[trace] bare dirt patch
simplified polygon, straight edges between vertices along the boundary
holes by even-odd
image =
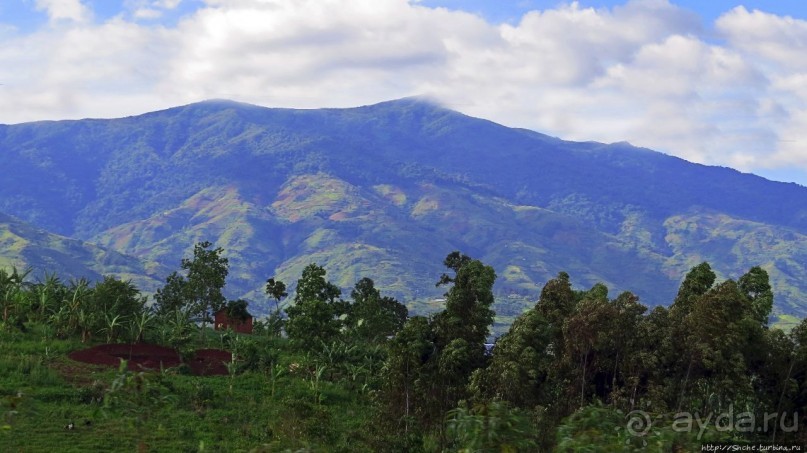
[[[127,367],[131,371],[160,370],[179,366],[184,363],[176,350],[162,346],[147,344],[104,344],[82,350],[74,351],[68,354],[69,359],[85,363],[118,367],[122,359],[127,361]],[[199,349],[194,355],[192,359],[187,362],[192,374],[201,376],[214,375],[227,375],[227,369],[223,362],[231,361],[231,354],[226,351],[215,349]]]

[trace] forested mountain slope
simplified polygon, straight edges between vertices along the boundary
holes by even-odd
[[[365,276],[375,279],[379,288],[398,297],[417,310],[433,308],[442,290],[435,288],[445,254],[457,249],[491,264],[498,274],[496,312],[507,318],[521,312],[548,279],[565,269],[583,286],[602,281],[614,291],[631,289],[649,305],[670,303],[685,272],[696,263],[707,260],[722,278],[736,278],[756,264],[769,271],[776,296],[776,313],[805,315],[807,304],[807,188],[767,180],[725,168],[703,166],[627,144],[575,143],[466,116],[418,99],[404,99],[360,108],[307,110],[272,109],[224,101],[210,101],[122,119],[45,122],[0,126],[0,210],[50,231],[88,241],[173,269],[198,240],[209,240],[224,249],[231,262],[229,294],[264,302],[259,290],[267,277],[276,275],[292,284],[308,262],[323,264],[333,281],[346,288]]]

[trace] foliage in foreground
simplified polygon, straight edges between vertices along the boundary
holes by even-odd
[[[746,442],[805,442],[802,417],[807,409],[807,325],[805,320],[788,334],[767,326],[773,298],[766,271],[755,267],[736,281],[719,282],[707,263],[697,266],[686,276],[672,305],[650,311],[629,291],[611,299],[604,284],[584,291],[573,291],[569,274],[561,273],[545,285],[535,306],[522,314],[490,350],[486,343],[494,317],[492,288],[497,275],[490,266],[455,251],[443,261],[448,271],[437,283],[447,287],[445,310],[428,317],[408,317],[404,305],[379,293],[369,278],[360,279],[348,301],[315,263],[304,268],[293,304],[281,312],[280,300],[287,296],[284,283],[269,278],[265,293],[278,301],[276,312],[266,321],[257,321],[254,335],[210,331],[204,327],[215,308],[224,307],[233,315],[245,316],[243,301],[224,303],[220,292],[228,270],[220,251],[203,242],[181,266],[189,275],[171,274],[151,307],[132,284],[109,278],[92,285],[83,280],[64,283],[56,275],[35,283],[27,282],[24,271],[0,271],[0,450],[148,450],[163,451],[617,451],[687,451],[707,441]],[[142,342],[172,346],[187,360],[197,348],[217,347],[232,352],[226,376],[191,377],[185,368],[130,371],[123,365],[116,371],[70,361],[67,352],[101,342]],[[767,414],[778,414],[773,424],[761,424]],[[728,429],[714,421],[731,415]],[[692,425],[693,418],[710,420],[706,425]]]

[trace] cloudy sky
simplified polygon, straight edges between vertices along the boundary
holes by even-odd
[[[350,107],[415,95],[431,96],[451,108],[510,126],[525,127],[569,140],[626,141],[702,163],[727,166],[807,186],[807,2],[800,0],[739,1],[705,0],[596,0],[572,2],[549,0],[4,0],[0,5],[0,124],[49,119],[126,116],[212,98],[225,98],[273,107]]]

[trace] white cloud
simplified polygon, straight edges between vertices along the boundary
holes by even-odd
[[[795,19],[791,17],[782,17],[755,10],[750,12],[740,5],[721,17],[716,24],[717,29],[722,33],[733,47],[767,63],[776,65],[789,70],[803,71],[807,70],[807,21]]]
[[[807,171],[807,21],[765,13],[757,10],[749,11],[743,7],[737,7],[724,15],[717,21],[716,28],[725,38],[731,47],[741,54],[744,60],[767,74],[768,82],[758,94],[762,108],[758,112],[758,119],[776,139],[766,145],[769,152],[763,156],[766,162],[754,162],[760,166],[765,165],[779,167],[797,165]]]
[[[161,8],[166,9],[174,9],[179,6],[182,0],[158,0],[154,3]]]
[[[157,19],[163,16],[163,12],[159,10],[150,8],[140,8],[134,11],[133,16],[137,19]]]
[[[41,11],[46,11],[51,21],[68,20],[79,22],[84,22],[90,18],[90,11],[82,4],[81,0],[36,0],[36,8]]]
[[[159,19],[164,16],[165,11],[174,10],[181,4],[181,0],[125,0],[124,4],[127,9],[131,11],[132,18],[140,20],[154,20]]]
[[[611,9],[582,8],[576,3],[526,14],[514,25],[495,25],[469,13],[424,7],[411,0],[206,0],[205,5],[170,28],[159,25],[159,14],[179,6],[180,0],[130,0],[131,22],[120,16],[105,23],[86,23],[90,13],[79,1],[37,1],[55,20],[72,19],[76,24],[46,29],[26,36],[0,35],[0,79],[7,82],[0,92],[0,121],[11,122],[45,118],[126,115],[209,98],[230,98],[264,105],[296,107],[353,106],[416,94],[430,95],[466,113],[571,139],[609,141],[626,140],[700,162],[736,166],[746,170],[788,165],[807,169],[803,132],[807,125],[807,22],[739,8],[724,13],[712,29],[704,29],[698,17],[663,0],[635,0]]]

